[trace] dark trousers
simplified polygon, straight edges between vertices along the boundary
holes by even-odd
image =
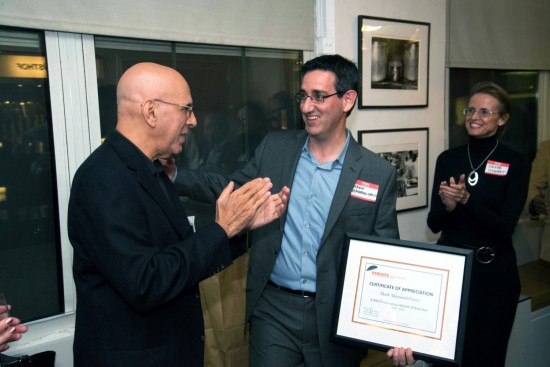
[[[316,311],[315,298],[291,294],[268,285],[253,312],[250,321],[250,339],[249,343],[250,361],[250,367],[323,367],[316,317]]]
[[[472,272],[466,330],[462,367],[504,367],[508,343],[515,317],[520,291],[520,281],[516,267],[509,269],[487,273]]]

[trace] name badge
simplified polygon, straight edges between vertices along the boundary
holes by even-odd
[[[379,185],[371,183],[365,181],[357,180],[351,193],[351,197],[375,203],[379,188]]]
[[[487,163],[485,171],[486,175],[487,174],[498,176],[506,176],[510,165],[509,163],[505,163],[489,160]]]

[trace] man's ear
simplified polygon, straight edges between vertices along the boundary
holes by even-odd
[[[155,101],[151,100],[145,100],[141,106],[141,110],[143,117],[145,121],[149,126],[153,128],[156,127],[157,121],[155,106]]]
[[[349,90],[344,94],[342,98],[344,102],[344,112],[349,112],[353,107],[357,98],[357,92],[354,90]]]

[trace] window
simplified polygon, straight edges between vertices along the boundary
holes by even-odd
[[[116,83],[126,69],[139,62],[149,61],[173,67],[182,73],[190,85],[194,101],[194,110],[199,124],[192,132],[193,137],[185,143],[183,156],[179,157],[179,165],[192,168],[205,167],[230,172],[244,164],[253,153],[255,146],[267,131],[274,129],[292,129],[303,128],[298,109],[292,97],[300,87],[301,52],[222,46],[203,45],[96,37],[95,48],[98,73],[98,83],[101,125],[101,133],[103,138],[114,128],[116,121]]]
[[[174,67],[185,75],[191,87],[199,126],[195,130],[194,146],[178,159],[178,164],[222,170],[232,169],[229,163],[225,166],[216,161],[216,152],[221,150],[225,140],[232,140],[224,154],[233,157],[231,164],[243,165],[250,157],[258,140],[270,129],[296,129],[302,127],[297,106],[290,97],[299,89],[302,52],[222,46],[215,46],[101,37],[59,32],[45,32],[22,29],[0,28],[0,292],[5,294],[16,315],[26,322],[40,320],[44,327],[33,327],[26,340],[39,339],[56,331],[69,329],[73,326],[74,291],[70,269],[71,248],[66,235],[66,208],[71,175],[95,146],[99,145],[99,131],[103,139],[114,128],[116,121],[116,85],[124,70],[137,62],[150,61]],[[211,220],[213,208],[190,202],[190,214]],[[208,131],[206,122],[210,117],[215,122],[213,131]],[[97,80],[97,101],[95,86],[88,78]],[[100,124],[95,123],[99,105]],[[51,53],[47,58],[45,43]]]
[[[480,81],[493,81],[508,91],[511,99],[511,109],[510,118],[500,133],[500,140],[504,142],[517,151],[523,154],[530,160],[534,158],[537,148],[537,106],[538,84],[538,71],[520,71],[450,68],[449,124],[448,128],[449,138],[449,147],[451,148],[468,143],[468,136],[464,124],[463,108],[468,105],[470,88]]]
[[[97,66],[101,129],[103,139],[116,125],[116,85],[123,72],[131,66],[139,62],[149,61],[173,67],[185,77],[190,86],[194,104],[193,108],[198,124],[186,138],[183,151],[176,159],[178,167],[213,170],[224,173],[229,173],[243,166],[254,153],[255,148],[268,131],[272,130],[304,128],[299,113],[299,109],[292,96],[299,90],[302,52],[296,51],[190,44],[100,37],[95,37],[95,49]],[[188,215],[195,216],[195,224],[198,228],[214,219],[214,207],[183,198]]]
[[[17,312],[17,316],[25,322],[64,313],[63,284],[59,277],[61,270],[59,219],[50,104],[48,92],[48,75],[43,32],[0,29],[0,38],[0,291],[6,295],[8,301]]]

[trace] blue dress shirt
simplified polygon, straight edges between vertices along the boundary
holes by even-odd
[[[292,185],[280,253],[276,260],[270,280],[281,286],[292,289],[312,292],[316,292],[316,258],[332,201],[342,169],[350,138],[350,133],[347,129],[346,141],[342,150],[336,160],[320,164],[308,149],[309,136],[302,149]]]

